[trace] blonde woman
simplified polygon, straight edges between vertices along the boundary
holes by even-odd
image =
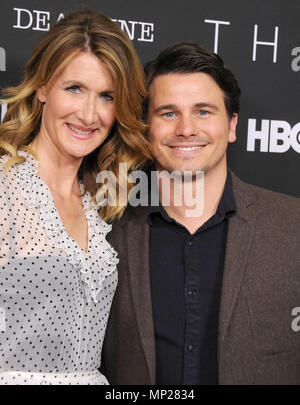
[[[109,170],[114,174],[118,183],[128,179],[119,179],[118,162],[127,162],[128,173],[141,165],[150,157],[148,145],[143,136],[144,126],[141,120],[141,104],[145,94],[143,71],[130,41],[114,22],[98,12],[81,11],[70,14],[60,21],[43,37],[26,66],[24,81],[18,87],[6,89],[5,93],[8,109],[0,130],[0,384],[107,384],[106,378],[97,370],[100,366],[102,345],[108,316],[117,281],[117,254],[104,238],[112,227],[103,221],[122,216],[125,206],[96,206],[95,196],[98,188],[96,177],[100,170]]]

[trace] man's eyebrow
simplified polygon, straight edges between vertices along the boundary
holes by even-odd
[[[201,102],[193,105],[194,108],[207,108],[207,107],[217,111],[219,110],[219,107],[217,105],[207,102]],[[178,107],[174,104],[165,104],[167,105],[162,105],[155,109],[154,112],[156,114],[166,110],[172,110],[177,108]]]
[[[168,104],[166,105],[162,105],[155,109],[154,112],[155,113],[159,113],[166,110],[171,110],[176,108],[176,105],[174,104]]]
[[[207,107],[215,110],[219,110],[219,107],[217,105],[210,103],[206,102],[202,102],[200,103],[196,103],[194,106],[198,108],[203,108]]]

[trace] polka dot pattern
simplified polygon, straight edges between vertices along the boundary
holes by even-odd
[[[57,212],[49,188],[38,176],[38,164],[28,152],[20,152],[26,158],[26,162],[9,168],[4,174],[4,166],[7,160],[6,156],[0,157],[0,384],[106,384],[106,379],[96,370],[100,366],[102,345],[110,308],[117,283],[117,255],[105,238],[111,227],[101,220],[96,209],[90,207],[90,196],[87,192],[82,199],[88,224],[89,244],[86,254],[68,234]]]

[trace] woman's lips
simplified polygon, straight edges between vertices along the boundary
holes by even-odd
[[[71,132],[74,137],[78,139],[88,139],[92,137],[97,129],[90,128],[88,127],[84,127],[68,123],[66,125]]]

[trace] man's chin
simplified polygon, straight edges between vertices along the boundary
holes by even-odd
[[[169,178],[170,175],[174,179],[179,179],[186,182],[194,181],[198,179],[202,176],[204,172],[200,169],[193,169],[189,167],[182,168],[174,167],[166,167],[164,168],[160,167],[158,168],[154,168],[159,172],[159,176],[162,177],[164,172]]]
[[[175,171],[179,173],[183,176],[196,176],[198,172],[203,172],[202,168],[201,167],[197,168],[189,167],[183,167],[177,168],[179,167],[174,167],[168,170],[170,173]]]

